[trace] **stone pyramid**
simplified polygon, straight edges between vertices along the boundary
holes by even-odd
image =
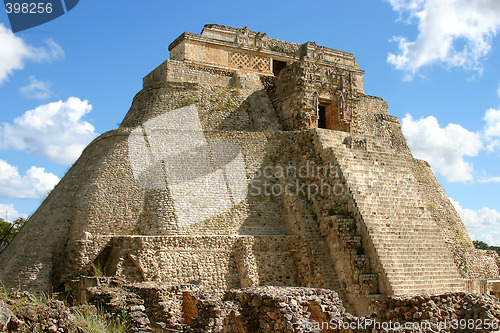
[[[368,313],[374,301],[382,296],[459,291],[475,291],[487,279],[498,278],[500,259],[492,253],[475,250],[463,224],[426,162],[413,158],[404,138],[398,118],[388,115],[388,104],[380,98],[366,95],[363,90],[363,73],[352,54],[320,46],[315,43],[296,44],[275,39],[247,29],[206,24],[201,34],[184,33],[169,46],[170,58],[148,74],[119,128],[102,134],[90,144],[18,235],[0,255],[0,280],[9,288],[78,292],[83,278],[99,272],[105,276],[118,276],[130,281],[151,281],[163,284],[194,284],[213,292],[252,286],[303,286],[336,290],[345,303],[361,313]]]

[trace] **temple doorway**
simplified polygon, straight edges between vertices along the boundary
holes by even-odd
[[[318,128],[321,128],[334,130],[348,132],[350,131],[350,127],[349,123],[341,120],[338,108],[336,102],[333,100],[320,99],[318,107]]]
[[[278,61],[280,60],[273,59],[272,63],[273,67],[273,73],[275,76],[279,76],[278,75],[281,71],[283,69],[287,66],[287,63],[283,61]]]
[[[318,122],[318,128],[322,128],[326,129],[326,106],[324,105],[319,105],[318,108],[318,117],[319,115]]]

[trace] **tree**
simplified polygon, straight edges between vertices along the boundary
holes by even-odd
[[[0,239],[3,239],[4,237],[4,235],[6,235],[12,227],[12,224],[6,221],[1,218],[0,219]]]
[[[474,246],[478,249],[485,250],[489,250],[490,248],[490,246],[486,243],[482,241],[476,240],[473,241]]]
[[[4,219],[0,218],[0,241],[10,242],[15,236],[26,222],[27,220],[24,218],[20,217],[11,223],[4,220]]]
[[[491,246],[486,243],[482,241],[476,240],[473,241],[474,246],[478,249],[485,250],[491,250],[496,251],[500,256],[500,247],[495,246]]]
[[[496,251],[500,256],[500,247],[494,246],[490,246],[490,249]]]

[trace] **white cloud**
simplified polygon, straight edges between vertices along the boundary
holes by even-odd
[[[393,41],[397,42],[399,50],[398,54],[389,53],[387,61],[398,69],[406,72],[406,79],[411,79],[421,67],[437,63],[441,63],[447,66],[458,67],[482,72],[482,62],[489,53],[491,49],[492,40],[500,28],[500,1],[496,0],[388,0],[396,12],[408,15],[409,21],[418,21],[418,36],[414,41],[410,41],[406,37],[398,36],[393,37]]]
[[[425,2],[425,0],[388,0],[391,4],[393,8],[393,10],[400,12],[406,12],[404,11],[414,12],[420,9]]]
[[[464,160],[464,156],[476,156],[483,146],[480,135],[477,133],[471,132],[457,124],[448,124],[445,128],[441,128],[436,118],[432,116],[420,119],[415,121],[411,115],[407,114],[402,120],[402,128],[414,156],[429,162],[435,172],[439,173],[445,176],[447,180],[451,182],[462,181],[469,181],[473,180],[473,168],[472,164]]]
[[[432,116],[415,121],[409,113],[402,120],[402,128],[408,143],[415,157],[423,159],[429,162],[435,172],[444,175],[448,181],[452,182],[457,181],[469,181],[473,180],[473,165],[464,159],[466,156],[474,157],[484,148],[490,152],[496,150],[500,145],[500,111],[492,108],[487,110],[483,119],[486,122],[482,131],[474,132],[469,131],[461,126],[456,124],[449,124],[443,129],[439,124],[436,118]],[[482,183],[493,183],[500,182],[500,177],[491,177],[484,175],[478,181]]]
[[[47,47],[38,47],[40,48],[30,46],[30,59],[39,62],[57,60],[61,60],[65,58],[65,53],[62,47],[53,40],[54,39],[49,38],[49,39],[45,41]]]
[[[0,160],[0,197],[5,198],[21,198],[36,199],[44,197],[59,181],[59,178],[54,174],[45,172],[44,168],[37,167],[33,166],[26,171],[25,175],[21,175],[16,167],[9,164],[3,160]]]
[[[479,240],[481,240],[487,243],[488,245],[493,246],[500,246],[500,230],[496,229],[498,230],[488,230],[482,233],[480,233],[478,237],[475,237]]]
[[[0,85],[5,79],[6,81],[8,75],[14,70],[18,69],[22,69],[24,65],[23,63],[25,58],[29,57],[29,49],[22,39],[16,36],[9,30],[7,30],[3,24],[0,24],[0,45],[3,45],[0,49]]]
[[[25,43],[23,39],[13,34],[11,30],[6,28],[1,22],[0,24],[0,84],[2,84],[14,70],[18,70],[23,69],[26,61],[29,60],[37,62],[42,62],[63,59],[65,55],[64,51],[61,46],[51,39],[47,40],[45,47],[35,47]]]
[[[83,101],[76,97],[70,97],[66,102],[60,101],[39,106],[32,110],[27,111],[21,116],[14,119],[12,124],[4,123],[0,126],[0,148],[26,151],[31,154],[36,155],[41,155],[56,163],[66,164],[70,164],[78,158],[85,147],[90,141],[96,137],[95,128],[89,123],[82,119],[84,115],[91,111],[92,107],[85,99]]]
[[[472,238],[485,241],[490,245],[500,246],[500,213],[493,209],[485,207],[479,210],[475,210],[463,208],[457,201],[450,197],[449,199],[459,214],[468,230],[472,234]]]
[[[486,113],[483,119],[486,123],[484,128],[485,142],[487,143],[487,147],[488,151],[493,151],[500,147],[500,109],[498,110],[491,108]]]
[[[500,146],[500,140],[492,140],[488,143],[487,148],[489,151],[493,151],[498,147]]]
[[[27,98],[32,99],[46,99],[52,96],[52,92],[50,88],[50,84],[48,82],[44,81],[37,80],[35,76],[29,76],[30,83],[29,84],[20,88],[20,92]]]
[[[18,212],[12,203],[6,204],[4,204],[0,203],[0,218],[1,218],[7,221],[11,222],[15,220],[19,217],[27,218],[28,214]]]
[[[500,176],[495,176],[497,177],[492,177],[480,179],[479,182],[482,183],[493,183],[500,182]]]
[[[484,119],[486,122],[485,132],[486,136],[491,137],[500,137],[500,109],[498,110],[491,108],[485,113]]]

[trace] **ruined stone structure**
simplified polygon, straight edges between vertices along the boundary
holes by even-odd
[[[243,28],[207,25],[200,34],[184,33],[169,46],[171,57],[144,78],[143,85],[119,128],[103,134],[91,143],[17,236],[0,255],[0,278],[7,287],[19,287],[36,290],[73,290],[82,284],[82,277],[96,273],[124,278],[129,281],[150,281],[168,285],[191,284],[212,292],[251,286],[275,286],[324,288],[337,291],[348,309],[362,314],[369,312],[374,301],[384,295],[404,295],[466,291],[488,291],[487,279],[499,279],[500,260],[496,253],[474,249],[465,227],[426,162],[413,158],[401,130],[399,119],[388,114],[388,105],[380,98],[363,94],[363,75],[353,55],[311,43],[299,44],[281,41]]]

